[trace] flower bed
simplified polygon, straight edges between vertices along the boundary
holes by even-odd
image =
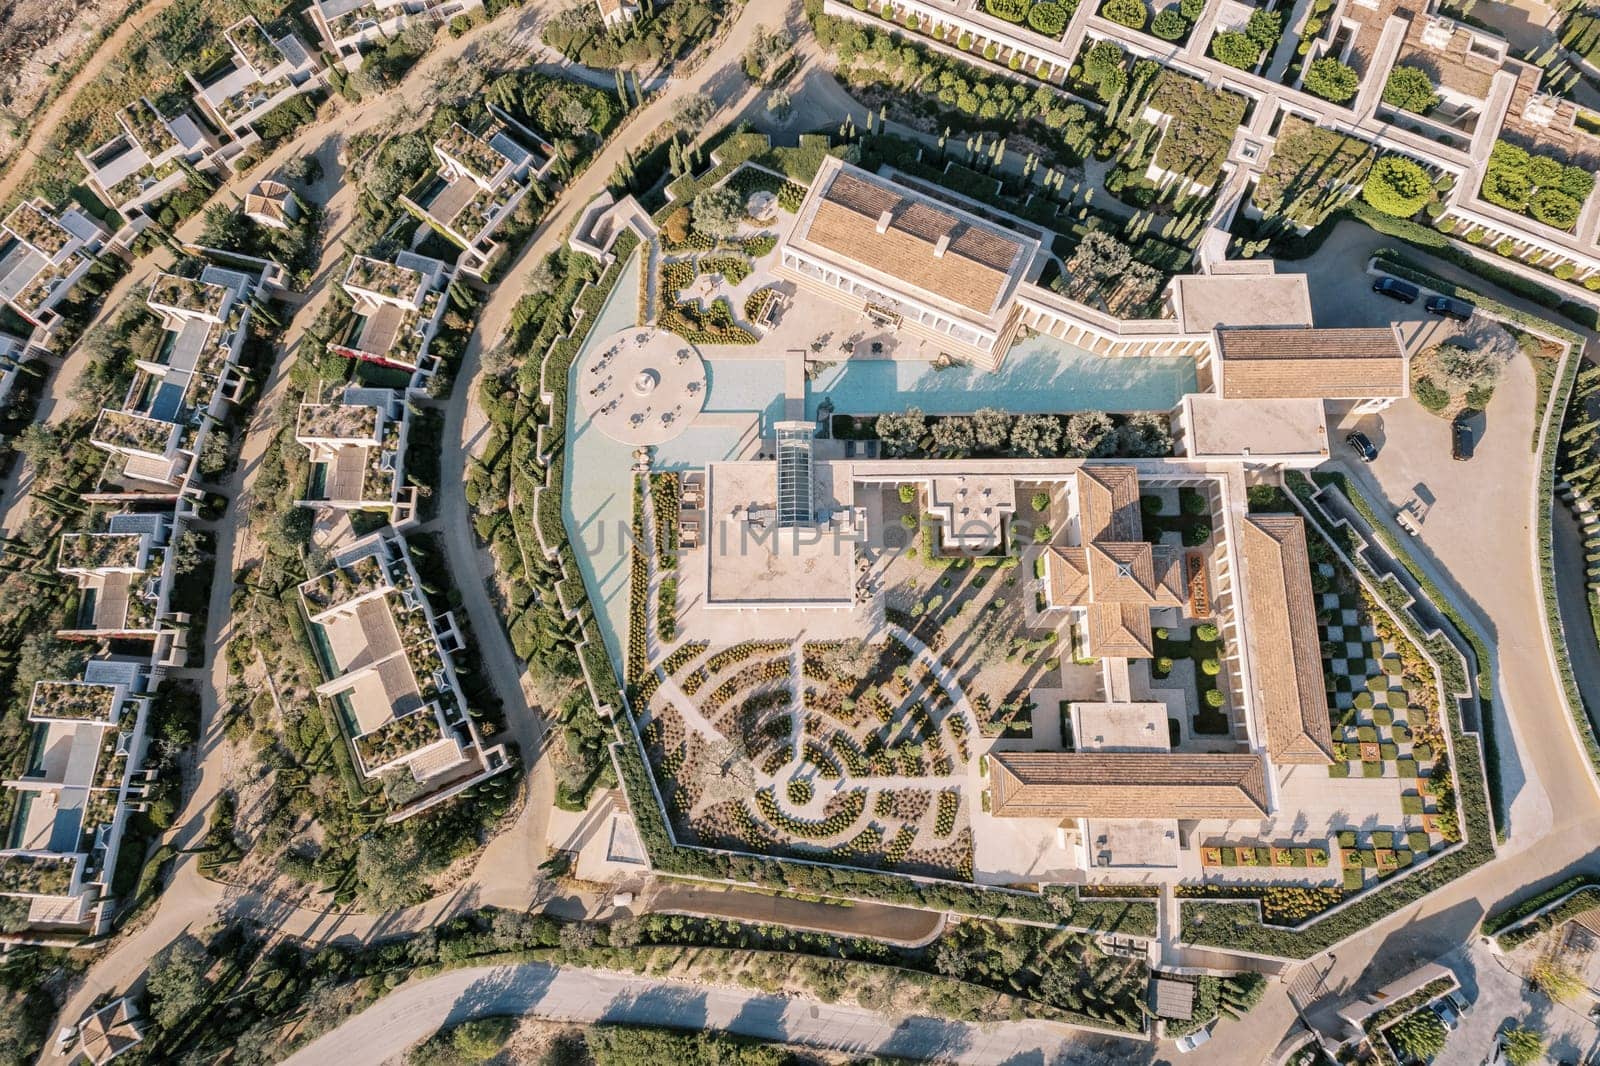
[[[220,315],[228,290],[222,286],[162,272],[150,288],[147,302],[152,306],[164,306],[192,312]]]
[[[306,582],[300,586],[301,593],[308,605],[318,613],[389,587],[388,577],[376,555],[367,555],[346,566],[338,567]]]
[[[392,298],[410,298],[422,284],[422,275],[417,271],[364,256],[358,255],[353,257],[345,279],[347,285]]]
[[[58,566],[61,570],[136,570],[143,541],[141,534],[80,534],[64,534],[61,539]]]
[[[70,233],[59,223],[31,203],[25,201],[17,206],[5,219],[4,226],[46,256],[52,259],[64,249],[71,239]]]
[[[773,788],[757,791],[755,798],[759,814],[771,827],[790,836],[808,840],[820,840],[840,834],[850,828],[865,811],[867,792],[859,789],[832,796],[827,802],[821,821],[809,821],[797,818],[780,809]]]

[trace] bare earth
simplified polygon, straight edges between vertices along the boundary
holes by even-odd
[[[20,122],[35,115],[63,65],[71,65],[108,25],[125,15],[127,5],[119,0],[9,0],[0,6],[0,160],[6,160],[22,142]]]

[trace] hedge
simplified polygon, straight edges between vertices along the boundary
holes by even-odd
[[[1181,938],[1184,943],[1290,958],[1306,959],[1386,918],[1494,858],[1493,827],[1484,779],[1478,773],[1464,773],[1464,768],[1482,765],[1477,739],[1464,732],[1455,700],[1446,700],[1439,713],[1452,738],[1457,796],[1465,831],[1463,843],[1406,876],[1396,879],[1299,928],[1268,926],[1262,921],[1257,901],[1218,902],[1184,901],[1181,905]],[[1403,629],[1422,647],[1430,647],[1404,612],[1395,612]],[[1324,520],[1308,507],[1320,528]],[[1333,529],[1322,529],[1337,542]]]
[[[1542,424],[1549,424],[1544,451],[1540,458],[1539,489],[1539,556],[1542,597],[1558,671],[1568,708],[1594,772],[1600,775],[1600,748],[1574,675],[1559,612],[1555,583],[1554,559],[1551,529],[1555,470],[1559,449],[1560,429],[1582,359],[1585,338],[1578,334],[1427,273],[1404,256],[1390,249],[1380,249],[1375,255],[1387,271],[1451,296],[1472,300],[1485,311],[1557,337],[1573,345],[1573,350],[1566,358],[1561,376],[1552,388]]]
[[[1495,937],[1503,949],[1510,950],[1541,932],[1552,928],[1587,910],[1600,905],[1600,879],[1586,875],[1579,875],[1568,879],[1545,891],[1485,917],[1480,926],[1480,933]],[[1536,920],[1523,925],[1518,924],[1546,907],[1552,908]]]

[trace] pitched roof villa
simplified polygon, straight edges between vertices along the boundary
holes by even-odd
[[[829,156],[823,163],[792,228],[783,238],[777,272],[804,286],[863,308],[871,315],[896,324],[925,343],[930,358],[943,352],[987,367],[999,364],[1021,321],[1013,297],[1039,252],[1039,240],[988,222],[977,215]]]
[[[1297,514],[1248,515],[1241,524],[1244,563],[1248,571],[1246,606],[1255,653],[1255,674],[1268,754],[1275,763],[1330,764],[1333,760],[1331,729],[1304,524]]]
[[[991,811],[996,817],[1135,819],[1258,819],[1269,813],[1265,762],[1256,754],[1141,752],[996,752],[991,754]]]
[[[1150,610],[1157,607],[1181,608],[1187,603],[1181,550],[1145,542],[1139,506],[1139,478],[1132,467],[1083,465],[1075,474],[1081,544],[1051,546],[1046,553],[1047,599],[1052,607],[1083,609],[1087,618],[1088,654],[1098,657],[1149,657],[1154,654]]]
[[[1306,398],[1386,402],[1409,394],[1408,359],[1396,326],[1375,328],[1218,329],[1215,333],[1221,396],[1226,399]]]

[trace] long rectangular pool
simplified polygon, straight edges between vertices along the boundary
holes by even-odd
[[[1103,357],[1049,336],[1038,335],[1013,347],[999,370],[993,372],[962,366],[939,370],[927,362],[911,360],[857,359],[837,364],[821,372],[808,388],[807,417],[815,419],[820,401],[831,398],[836,414],[878,414],[917,406],[928,414],[969,414],[982,407],[993,407],[1015,413],[1050,413],[1089,410],[1116,412],[1171,410],[1186,393],[1197,391],[1196,364],[1191,357]]]

